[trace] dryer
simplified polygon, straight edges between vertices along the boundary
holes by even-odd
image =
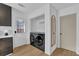
[[[33,32],[31,33],[30,34],[30,41],[31,45],[37,48],[38,48],[43,51],[45,50],[45,34],[43,33],[36,33],[38,32],[34,33]]]

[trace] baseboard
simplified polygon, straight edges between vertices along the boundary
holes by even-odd
[[[5,56],[12,56],[14,54],[12,53],[9,54]]]
[[[55,51],[56,47],[56,43],[52,48],[51,46],[51,54]]]
[[[50,53],[46,51],[45,53],[50,56],[51,54]]]
[[[75,53],[79,55],[79,51],[75,51],[77,52]]]
[[[52,48],[51,46],[51,50],[50,53],[46,51],[44,52],[50,56],[55,50],[56,48],[56,43]]]
[[[30,44],[26,44],[19,46],[18,46],[14,48],[13,47],[13,51],[20,47],[24,46],[24,45],[28,45]]]

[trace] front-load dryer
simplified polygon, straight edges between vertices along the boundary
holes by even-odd
[[[38,48],[43,51],[45,50],[45,34],[43,33],[31,33],[30,36],[30,41],[31,45],[37,48]]]

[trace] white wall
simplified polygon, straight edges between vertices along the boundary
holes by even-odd
[[[44,32],[45,34],[45,22],[43,14],[42,16],[40,16],[37,18],[35,18],[31,19],[31,32]]]
[[[27,19],[24,18],[24,14],[21,13],[17,10],[13,8],[12,9],[12,23],[13,35],[13,48],[26,44],[27,44],[26,35],[26,30],[25,33],[18,33],[14,34],[14,32],[16,29],[16,20],[19,19],[23,19],[25,21]]]
[[[79,11],[77,11],[77,15],[76,24],[76,53],[79,54]]]
[[[5,32],[7,32],[9,33],[7,34],[12,36],[13,35],[12,28],[11,26],[0,26],[0,36],[5,36]]]
[[[51,22],[50,9],[50,4],[47,4],[45,7],[45,53],[49,54],[50,56],[51,52]]]

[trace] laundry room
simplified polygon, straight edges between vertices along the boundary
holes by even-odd
[[[43,14],[42,15],[35,17],[31,19],[31,28],[30,37],[30,41],[31,45],[32,45],[37,48],[43,51],[45,51],[45,22],[44,18],[45,18]]]
[[[27,15],[27,28],[26,26],[27,32],[27,44],[29,44],[36,48],[49,55],[52,53],[49,53],[54,51],[56,47],[56,42],[55,44],[51,46],[51,44],[54,42],[51,42],[51,16],[54,15],[54,11],[53,13],[54,9],[54,8],[51,9],[50,7],[52,7],[50,4],[43,4],[37,7],[39,8],[35,10]],[[53,12],[52,14],[50,13]],[[53,40],[52,39],[52,41],[53,41]]]

